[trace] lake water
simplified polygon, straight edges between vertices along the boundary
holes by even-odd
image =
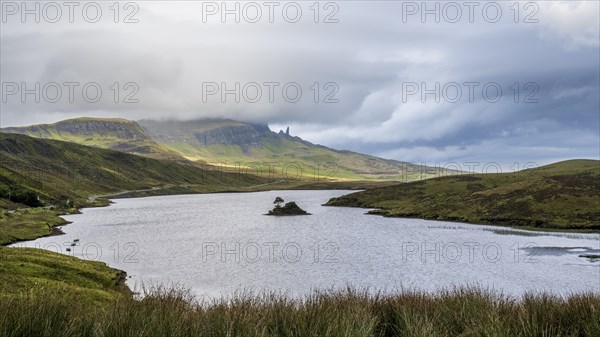
[[[389,218],[365,214],[367,210],[320,206],[330,198],[346,194],[352,191],[271,191],[267,192],[166,196],[116,200],[110,207],[83,209],[81,214],[64,216],[74,223],[64,227],[65,235],[49,237],[15,245],[49,249],[83,258],[102,261],[129,274],[128,285],[134,289],[159,285],[181,285],[206,298],[232,294],[238,290],[253,291],[272,290],[300,296],[316,289],[342,288],[351,285],[372,290],[393,291],[400,289],[414,289],[431,291],[458,286],[474,285],[517,296],[529,291],[544,291],[563,295],[575,292],[589,291],[600,292],[600,262],[578,257],[582,254],[600,254],[600,235],[527,232],[499,227],[413,219]],[[307,216],[283,217],[264,216],[277,195],[295,202],[313,215]]]

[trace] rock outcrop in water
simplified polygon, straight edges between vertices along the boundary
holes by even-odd
[[[271,210],[265,215],[282,216],[307,215],[311,214],[302,209],[294,202],[290,202],[286,203],[283,207],[279,205],[285,201],[280,197],[277,197],[274,202],[276,205],[273,210]]]

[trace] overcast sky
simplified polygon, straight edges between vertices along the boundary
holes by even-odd
[[[599,1],[592,1],[482,2],[473,7],[467,2],[427,2],[427,8],[420,7],[421,2],[377,1],[297,2],[229,2],[223,9],[220,2],[133,2],[114,7],[112,2],[98,2],[102,15],[96,15],[96,5],[82,2],[70,8],[58,1],[58,7],[40,5],[39,24],[34,14],[24,14],[20,2],[2,1],[1,52],[2,101],[0,121],[2,127],[46,123],[79,116],[120,117],[131,119],[195,119],[212,116],[267,123],[276,131],[289,125],[292,133],[310,141],[340,149],[349,149],[398,160],[425,163],[469,162],[532,163],[539,165],[568,158],[596,158],[600,157],[600,72]],[[239,24],[234,14],[221,15],[224,9],[234,10],[239,5]],[[39,82],[39,104],[34,94],[21,95],[24,89],[34,92]],[[439,24],[434,13],[421,15],[434,8],[439,5]],[[239,83],[238,104],[235,92],[221,96],[224,89],[234,92]],[[96,88],[102,89],[102,96],[96,97]],[[88,96],[81,94],[85,85]],[[57,87],[63,95],[57,98]]]

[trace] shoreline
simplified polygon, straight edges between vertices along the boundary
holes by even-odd
[[[513,225],[500,222],[488,222],[484,221],[476,222],[471,222],[467,220],[462,220],[439,218],[433,218],[414,216],[391,215],[387,213],[386,209],[374,207],[350,206],[329,205],[325,203],[320,206],[333,207],[345,207],[369,209],[365,214],[372,215],[377,215],[392,218],[400,218],[450,222],[477,225],[495,226],[507,228],[541,232],[592,234],[600,234],[600,230],[590,229],[569,229],[546,227],[536,227],[528,225]],[[297,191],[332,190],[347,190],[353,193],[365,191],[365,189],[358,187],[354,189],[342,186],[338,188],[333,187],[327,188],[311,189],[302,187],[310,183],[303,183],[296,188],[292,187],[282,189],[234,190],[199,192],[195,192],[191,190],[184,193],[160,193],[163,189],[173,188],[173,186],[165,188],[159,188],[131,191],[127,191],[109,195],[97,196],[92,200],[101,199],[105,199],[109,201],[108,205],[92,206],[93,207],[102,207],[109,206],[112,201],[108,199],[122,199],[141,198],[158,196],[183,195],[213,194],[224,193],[249,193],[275,191],[288,189]],[[148,195],[126,195],[130,193],[145,192],[158,192],[159,193]],[[521,219],[512,219],[506,221],[525,221]],[[528,223],[544,220],[527,220]],[[81,207],[85,209],[90,207]],[[347,194],[340,197],[347,196]]]
[[[500,223],[486,222],[470,222],[466,220],[444,219],[437,218],[417,217],[411,216],[391,215],[373,212],[367,212],[364,214],[369,215],[380,216],[390,218],[396,218],[415,219],[431,221],[449,222],[483,226],[494,226],[504,228],[508,228],[516,230],[521,230],[533,232],[554,233],[562,233],[585,234],[600,234],[600,230],[588,229],[572,229],[550,228],[527,226],[513,225]],[[330,207],[347,207],[345,206],[327,206]]]
[[[357,208],[367,210],[364,214],[367,215],[379,216],[387,218],[394,218],[411,219],[446,222],[459,223],[471,225],[488,226],[493,226],[518,230],[522,230],[534,232],[555,233],[591,234],[600,234],[600,230],[590,229],[572,229],[550,228],[527,226],[512,225],[508,224],[487,222],[471,222],[464,220],[432,218],[413,216],[391,215],[386,213],[384,208],[356,206],[329,205],[326,203],[320,205],[327,207]]]
[[[50,233],[45,234],[26,239],[18,239],[0,244],[0,249],[22,248],[14,246],[19,243],[34,241],[41,238],[64,235],[66,234],[62,229],[63,226],[73,224],[73,222],[66,220],[61,216],[65,215],[80,214],[83,209],[90,208],[109,207],[114,203],[113,199],[125,199],[142,198],[162,196],[190,195],[228,193],[253,193],[275,191],[285,189],[271,189],[248,191],[230,191],[232,190],[199,192],[187,191],[190,193],[160,193],[165,188],[154,188],[141,190],[120,192],[113,195],[92,196],[88,197],[89,203],[77,208],[72,208],[72,212],[66,213],[67,210],[63,210],[65,214],[52,214],[52,217],[60,218],[62,222],[50,227]],[[125,270],[117,269],[106,263],[99,261],[95,261],[103,264],[108,268],[112,269],[118,273],[117,284],[119,288],[123,289],[127,296],[133,298],[136,293],[135,290],[126,284],[128,275]],[[152,195],[117,197],[109,200],[111,196],[121,196],[129,193],[144,192],[146,191],[159,192]],[[74,258],[81,261],[90,261],[68,254],[62,254]],[[331,190],[344,190],[355,191],[347,188],[332,188]],[[44,207],[23,208],[26,209],[44,209]],[[327,190],[325,189],[304,189],[308,191],[317,190]],[[42,248],[31,248],[44,251]],[[170,186],[165,189],[175,187]],[[289,190],[294,190],[294,188],[289,188]]]
[[[116,282],[115,286],[119,288],[126,297],[136,299],[136,290],[127,284],[128,277],[128,273],[124,270],[112,267],[109,263],[96,260],[88,260],[68,254],[63,254],[72,257],[80,261],[91,261],[100,262],[117,273]],[[2,246],[9,248],[20,248],[18,247],[12,247],[19,242],[33,241],[43,237],[58,236],[66,234],[62,229],[62,226],[73,224],[73,221],[67,221],[59,215],[59,217],[66,222],[53,227],[53,232],[47,235],[39,236],[33,239],[16,241]],[[410,217],[413,219],[417,219],[436,222],[450,222],[459,223],[467,225],[481,225],[502,228],[506,228],[509,226],[500,226],[496,224],[490,224],[472,223],[456,221]],[[99,205],[88,205],[87,207],[77,208],[76,211],[68,214],[82,213],[80,212],[86,208],[109,207],[113,204],[113,200],[105,199],[109,202],[105,204]],[[189,195],[224,193],[236,193],[228,191],[229,192],[212,192],[191,194]],[[530,229],[517,228],[509,227],[518,230],[524,230],[528,231]],[[383,214],[371,213],[365,213],[371,215],[381,215]],[[328,206],[331,207],[348,207],[346,206]],[[599,234],[597,233],[579,233],[582,234]],[[247,191],[250,192],[266,192],[264,191]],[[404,292],[399,292],[394,295],[400,295]],[[439,292],[431,295],[435,297]],[[571,295],[564,297],[567,298],[571,297]],[[354,208],[363,208],[361,207],[351,207]],[[409,218],[409,217],[398,217],[401,218]],[[169,194],[163,196],[169,196]],[[37,248],[43,250],[45,249]]]

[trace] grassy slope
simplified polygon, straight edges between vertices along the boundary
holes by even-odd
[[[139,121],[151,137],[161,144],[179,153],[190,160],[231,166],[242,163],[255,168],[258,163],[262,171],[266,176],[269,166],[275,165],[278,176],[282,175],[280,171],[288,164],[293,163],[299,164],[302,169],[301,175],[306,178],[317,176],[338,181],[358,180],[401,181],[409,181],[443,175],[446,171],[429,167],[423,167],[348,151],[340,151],[310,143],[299,138],[271,132],[261,131],[260,146],[246,146],[227,144],[203,145],[196,139],[196,134],[225,127],[247,129],[251,125],[231,120],[199,120],[186,122],[168,121]]]
[[[235,178],[231,173],[207,171],[194,167],[180,164],[170,161],[152,159],[110,150],[100,149],[67,142],[38,139],[20,135],[0,133],[0,190],[4,191],[5,200],[10,186],[14,189],[21,188],[33,191],[46,203],[62,203],[69,199],[75,202],[76,207],[85,205],[89,196],[115,193],[120,191],[156,188],[168,185],[197,185],[208,191],[235,189],[249,183]]]
[[[371,213],[388,216],[410,217],[478,223],[533,227],[538,228],[600,230],[600,162],[592,160],[571,160],[516,173],[477,175],[459,175],[372,189],[332,199],[326,204],[332,206],[345,206],[379,208]]]
[[[16,241],[32,240],[43,236],[47,236],[58,232],[55,227],[68,223],[63,219],[58,216],[65,213],[63,211],[40,208],[19,208],[12,212],[0,209],[0,245],[10,244]]]
[[[83,117],[61,121],[53,124],[45,124],[22,127],[12,127],[0,129],[1,132],[21,134],[37,138],[67,141],[83,145],[114,150],[159,159],[174,160],[182,163],[186,161],[182,156],[166,147],[155,142],[147,136],[142,128],[136,123],[129,120],[116,118],[106,119],[87,118]]]
[[[99,303],[129,296],[130,291],[122,282],[125,274],[118,270],[111,268],[100,262],[82,260],[69,256],[39,249],[21,248],[9,248],[0,246],[0,303],[28,295],[51,292],[68,293],[76,297],[78,302]]]
[[[138,123],[123,119],[77,118],[50,124],[5,128],[0,131],[28,135],[33,137],[67,141],[85,145],[131,153],[158,159],[166,159],[191,164],[191,162],[215,164],[233,167],[240,166],[249,167],[256,173],[257,162],[260,168],[258,174],[266,177],[274,174],[269,172],[269,167],[274,167],[275,175],[279,178],[285,178],[290,175],[282,172],[289,163],[298,164],[301,169],[300,178],[305,179],[320,178],[338,181],[359,180],[398,181],[410,181],[444,175],[445,170],[423,167],[348,151],[339,151],[309,143],[297,137],[261,131],[260,146],[246,146],[226,144],[203,145],[198,142],[195,134],[226,127],[238,128],[244,133],[253,128],[250,124],[230,120],[214,119],[181,122],[175,121],[151,121],[145,120]],[[296,175],[296,167],[291,170]]]

